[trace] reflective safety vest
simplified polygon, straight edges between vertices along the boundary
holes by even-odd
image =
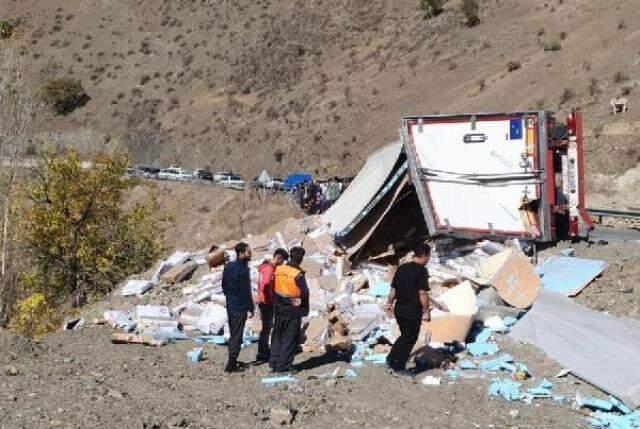
[[[281,265],[275,268],[275,293],[281,297],[290,298],[301,298],[301,292],[296,283],[296,277],[303,272],[302,271],[289,265]]]

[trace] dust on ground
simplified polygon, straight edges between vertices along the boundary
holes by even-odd
[[[266,365],[252,366],[243,374],[227,374],[223,372],[227,348],[205,345],[205,361],[192,365],[185,354],[195,345],[190,340],[158,348],[133,345],[114,345],[110,343],[110,329],[103,327],[88,327],[81,331],[58,332],[36,345],[6,333],[0,333],[0,363],[3,373],[0,383],[0,428],[95,427],[159,428],[178,427],[208,428],[243,427],[270,427],[269,414],[272,408],[282,406],[292,409],[295,415],[292,427],[360,427],[505,428],[566,428],[587,427],[584,415],[571,409],[570,405],[547,400],[528,405],[518,402],[512,403],[486,396],[491,377],[450,381],[439,369],[425,373],[443,378],[441,386],[424,386],[393,377],[382,366],[358,368],[356,379],[306,379],[312,375],[330,373],[337,367],[348,368],[348,364],[325,356],[302,354],[295,360],[308,368],[297,375],[301,382],[268,388],[261,384],[261,378],[269,375]],[[544,377],[551,378],[561,368],[534,349],[502,341],[500,346],[527,363],[537,379],[526,382],[534,386]],[[591,393],[593,389],[573,378],[556,383],[557,394]],[[257,346],[253,345],[241,352],[241,360],[250,361],[255,355]],[[6,367],[16,367],[18,375],[4,376]]]

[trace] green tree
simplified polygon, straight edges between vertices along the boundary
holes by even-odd
[[[130,160],[124,152],[103,153],[94,157],[90,168],[84,168],[76,151],[70,149],[64,156],[57,156],[50,150],[44,153],[42,169],[37,173],[38,179],[27,185],[25,190],[28,201],[20,225],[20,231],[27,253],[32,259],[32,271],[23,274],[22,282],[25,289],[32,294],[41,293],[49,305],[56,306],[69,302],[75,306],[82,306],[93,296],[99,296],[109,291],[118,283],[130,275],[148,268],[157,258],[162,250],[162,220],[156,216],[157,205],[154,199],[135,205],[127,211],[123,209],[123,196],[137,183],[134,179],[126,178],[124,174]]]
[[[79,108],[85,105],[90,99],[79,80],[66,79],[58,79],[47,82],[41,89],[41,97],[45,104],[49,105],[54,113],[61,115],[66,115]]]

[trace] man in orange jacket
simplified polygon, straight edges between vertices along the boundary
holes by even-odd
[[[275,269],[275,320],[271,344],[271,356],[269,365],[274,372],[294,372],[293,363],[300,342],[301,332],[301,319],[309,313],[309,292],[306,282],[304,272],[300,267],[306,251],[301,247],[292,247],[290,251],[290,258],[288,264],[279,266]]]
[[[289,257],[288,253],[283,249],[280,248],[275,251],[271,260],[265,260],[258,268],[259,275],[258,284],[258,296],[257,300],[261,318],[262,326],[258,343],[258,351],[256,359],[257,362],[269,362],[270,352],[269,342],[274,320],[275,291],[274,290],[275,271],[277,267],[283,264]]]

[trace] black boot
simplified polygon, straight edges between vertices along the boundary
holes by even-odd
[[[245,370],[245,364],[242,362],[235,359],[229,359],[224,371],[228,373],[235,372],[241,372]]]
[[[224,370],[225,372],[229,373],[233,372],[237,370],[238,366],[236,359],[229,359],[226,366]]]

